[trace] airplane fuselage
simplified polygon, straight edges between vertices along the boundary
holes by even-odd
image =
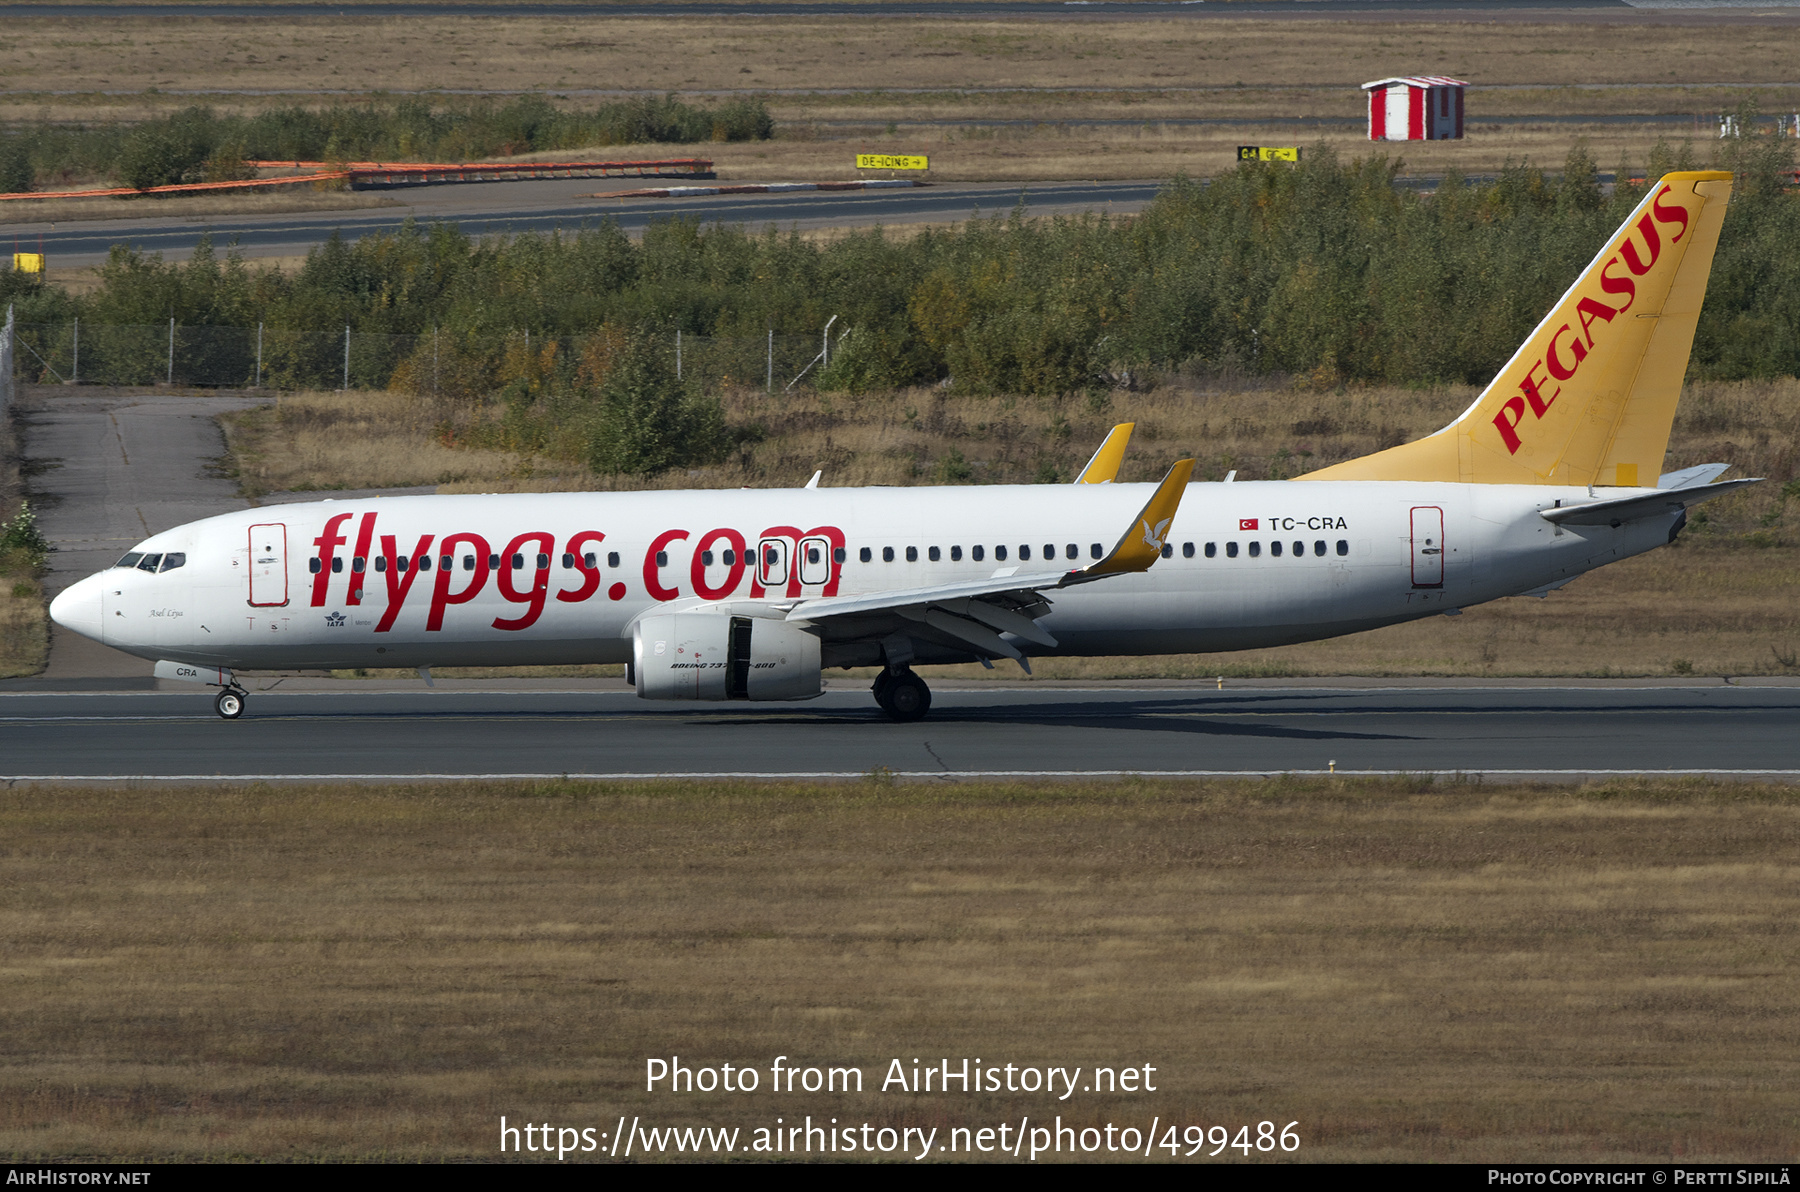
[[[1108,551],[1155,485],[1114,485],[762,490],[402,497],[273,506],[219,516],[157,534],[133,549],[137,559],[84,580],[58,600],[58,620],[121,650],[150,659],[243,670],[629,662],[633,621],[650,612],[789,605],[810,598],[876,593],[1083,566]],[[1048,593],[1052,607],[1039,621],[1056,646],[1005,637],[1028,655],[1171,654],[1241,650],[1329,637],[1446,612],[1543,587],[1668,542],[1679,513],[1602,526],[1554,526],[1538,511],[1595,500],[1589,488],[1363,481],[1195,483],[1163,536],[1164,554],[1149,570]],[[879,665],[882,654],[847,621],[821,629],[823,666]],[[976,654],[921,627],[913,648],[920,663],[972,661]],[[1609,498],[1656,490],[1607,489]]]

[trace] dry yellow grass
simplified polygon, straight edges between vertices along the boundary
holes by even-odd
[[[21,559],[7,553],[0,553],[0,679],[34,674],[44,669],[48,648],[48,622],[41,583],[33,570]],[[16,432],[8,410],[0,410],[0,523],[10,520],[16,513],[24,490]]]
[[[286,89],[374,100],[410,91],[548,92],[575,106],[595,101],[577,90],[621,79],[635,89],[695,94],[748,89],[768,95],[781,133],[774,143],[704,146],[726,181],[850,177],[856,151],[928,152],[939,181],[1152,178],[1228,169],[1241,142],[1315,145],[1321,130],[1269,122],[1269,117],[1361,117],[1361,81],[1393,73],[1442,72],[1472,79],[1467,141],[1406,146],[1409,171],[1487,173],[1519,157],[1558,166],[1573,140],[1584,137],[1604,164],[1643,163],[1659,136],[1711,138],[1715,113],[1754,96],[1771,112],[1800,107],[1800,87],[1784,83],[1800,34],[1792,24],[1656,26],[1623,11],[1615,21],[1555,22],[1191,20],[1080,21],[767,17],[700,26],[685,18],[342,17],[248,22],[123,17],[102,35],[55,20],[14,21],[0,64],[13,89],[0,99],[0,119],[138,119],[194,102],[182,89],[248,89],[206,99],[222,109],[246,111],[307,99]],[[1484,117],[1658,114],[1693,115],[1692,127],[1603,123],[1483,124]],[[1332,126],[1322,139],[1343,154],[1368,151],[1356,127]],[[1235,121],[1227,126],[1163,126],[1157,121],[1197,117]],[[308,200],[271,197],[260,210],[303,209]],[[214,199],[204,213],[251,210],[233,199]],[[974,120],[980,127],[919,126],[909,120]],[[96,209],[62,218],[106,218],[110,203]],[[1067,124],[1085,120],[1130,121],[1122,126]]]
[[[1352,89],[1367,80],[1402,73],[1445,73],[1487,84],[1654,83],[1778,83],[1790,79],[1800,28],[1782,20],[1758,25],[1688,24],[1664,29],[1629,11],[1610,21],[1567,22],[1190,20],[1074,21],[771,17],[702,23],[685,17],[358,17],[333,14],[315,19],[224,20],[123,16],[100,25],[47,18],[10,19],[0,69],[17,101],[42,102],[33,92],[129,92],[194,88],[269,90],[320,88],[356,92],[566,90],[612,85],[653,92],[758,89],[1072,88],[1254,86],[1276,78]]]
[[[1062,1117],[1066,1125],[1297,1123],[1302,1161],[1786,1161],[1796,1133],[1791,1025],[1800,1009],[1794,945],[1800,812],[1789,789],[1656,784],[1574,790],[1284,781],[1261,784],[504,786],[352,788],[13,789],[0,794],[9,896],[0,905],[8,996],[0,1002],[0,1149],[11,1159],[498,1159],[499,1118],[611,1131],[620,1113],[647,1126],[773,1126],[776,1116],[953,1128]],[[1034,1065],[1153,1064],[1157,1091],[1133,1096],[874,1092],[891,1059],[920,1056]],[[689,1064],[759,1066],[759,1095],[644,1094],[645,1058],[674,1054]],[[774,1057],[862,1067],[870,1090],[859,1096],[768,1092]]]
[[[512,453],[446,448],[433,435],[439,416],[429,404],[399,393],[357,391],[348,393],[303,393],[283,397],[270,407],[221,417],[241,488],[252,498],[271,491],[403,487],[512,476],[521,470],[522,460]]]

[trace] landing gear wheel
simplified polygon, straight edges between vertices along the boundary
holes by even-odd
[[[893,720],[904,723],[918,720],[925,716],[931,706],[931,696],[928,686],[915,674],[908,670],[895,675],[887,688],[882,706]]]
[[[236,719],[242,715],[245,705],[245,696],[243,692],[227,689],[221,691],[215,698],[215,710],[220,717],[226,719]]]
[[[888,707],[888,695],[892,688],[895,676],[894,672],[884,669],[877,676],[872,685],[871,691],[878,705],[885,711]]]

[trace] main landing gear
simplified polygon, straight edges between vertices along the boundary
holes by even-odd
[[[893,720],[904,723],[919,720],[928,712],[931,704],[931,696],[928,686],[909,667],[896,669],[884,669],[874,682],[872,692],[877,702]]]
[[[220,717],[226,719],[238,719],[244,711],[247,693],[240,688],[232,687],[221,690],[215,698],[215,710]]]

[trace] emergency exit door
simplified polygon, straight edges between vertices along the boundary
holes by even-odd
[[[1412,584],[1413,588],[1439,588],[1443,587],[1444,535],[1444,522],[1442,509],[1438,507],[1415,507],[1411,510]]]
[[[288,583],[286,561],[286,529],[283,523],[256,524],[249,528],[249,605],[256,607],[279,607],[288,604]]]

